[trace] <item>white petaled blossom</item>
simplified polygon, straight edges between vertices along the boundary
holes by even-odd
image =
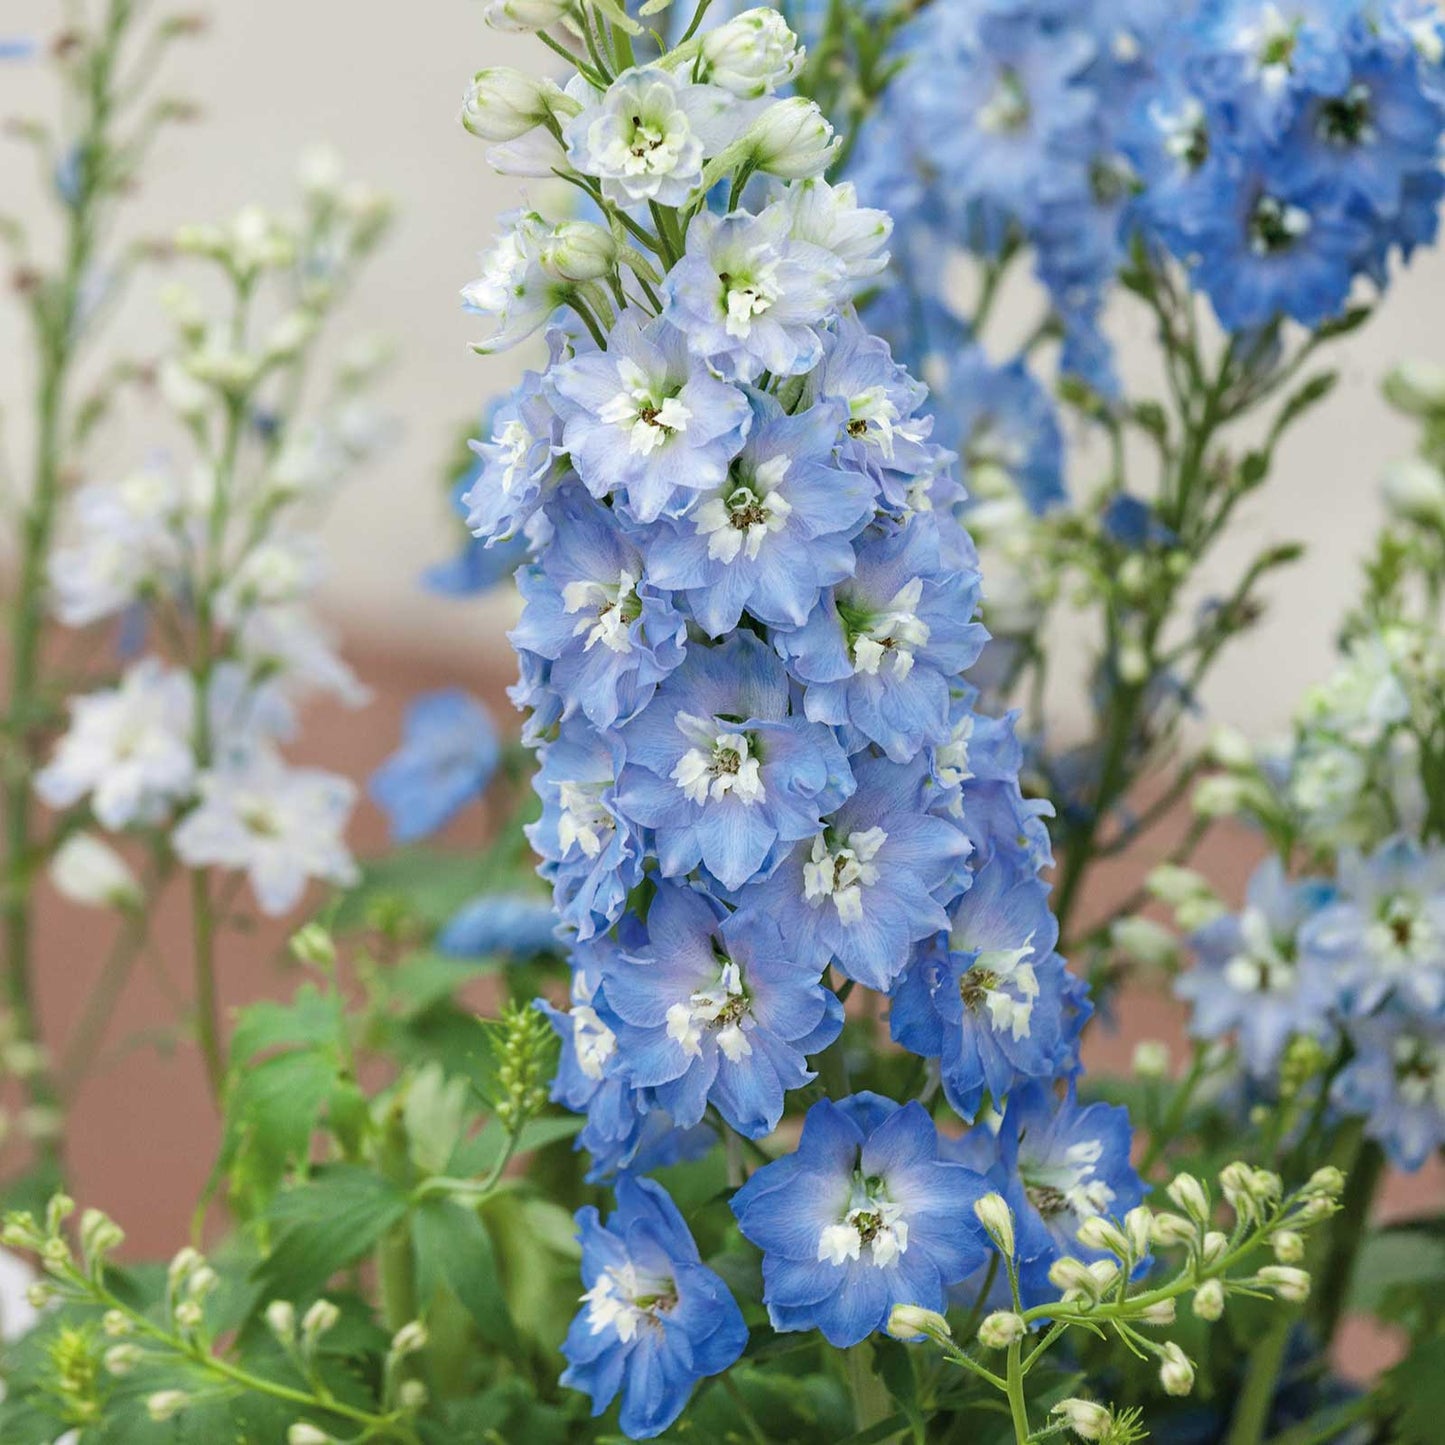
[[[742,99],[755,99],[772,93],[796,77],[805,55],[781,14],[769,8],[756,8],[744,12],[705,34],[700,44],[702,78]]]
[[[644,1326],[652,1324],[660,1313],[665,1313],[676,1304],[676,1286],[671,1278],[650,1275],[641,1270],[630,1260],[615,1267],[603,1270],[594,1285],[583,1297],[589,1326],[593,1335],[613,1330],[623,1344],[630,1342]]]
[[[58,743],[50,761],[35,777],[36,792],[50,807],[65,808],[87,799],[97,820],[110,830],[158,822],[193,789],[196,768],[190,739],[194,721],[194,690],[188,674],[167,670],[157,659],[148,659],[131,668],[117,688],[74,699],[71,703],[71,726]]]
[[[629,358],[620,358],[616,369],[625,388],[598,410],[598,419],[604,424],[626,428],[629,452],[634,455],[649,456],[674,435],[686,432],[693,414],[678,397],[662,395],[640,365]]]
[[[885,1269],[908,1250],[909,1227],[902,1206],[888,1197],[886,1186],[879,1179],[867,1178],[857,1171],[843,1219],[822,1228],[817,1247],[817,1260],[837,1266],[861,1259],[866,1248],[872,1266]]]
[[[783,530],[793,509],[776,488],[781,486],[789,465],[788,458],[780,456],[768,460],[755,469],[754,485],[739,484],[723,495],[706,500],[694,512],[696,532],[708,538],[708,553],[713,559],[731,563],[740,557],[755,561],[767,536]]]
[[[974,964],[964,975],[961,986],[966,1003],[982,1003],[988,1012],[991,1027],[997,1032],[1010,1034],[1016,1041],[1030,1035],[1033,1006],[1041,991],[1036,970],[1027,960],[1033,956],[1032,945],[1027,943],[1019,948],[982,951]]]
[[[602,800],[602,793],[608,785],[604,783],[584,783],[563,781],[558,784],[558,798],[560,813],[558,832],[559,842],[564,858],[575,848],[588,858],[598,858],[616,828],[615,818]]]
[[[802,97],[791,97],[771,104],[750,128],[740,144],[747,147],[749,160],[758,171],[784,179],[798,180],[822,176],[838,152],[840,141],[816,104]]]
[[[356,796],[353,785],[342,777],[312,769],[290,769],[264,751],[237,767],[202,777],[199,804],[178,826],[172,838],[177,855],[191,868],[218,866],[247,873],[262,911],[281,914],[297,904],[309,880],[318,879],[341,885],[353,884],[359,874],[342,837]]]
[[[516,211],[502,218],[505,229],[481,259],[482,275],[462,289],[463,300],[468,309],[496,319],[497,329],[488,340],[478,345],[478,350],[497,351],[516,344],[540,329],[565,298],[568,285],[548,276],[541,266],[541,248],[548,233],[547,225],[537,213]]]
[[[841,922],[852,926],[863,920],[863,889],[878,882],[879,871],[874,861],[887,839],[887,834],[881,827],[876,827],[850,833],[845,842],[830,846],[827,836],[820,833],[814,840],[810,856],[803,869],[805,897],[817,907],[831,900]]]
[[[761,773],[761,759],[755,754],[753,741],[747,733],[720,730],[714,721],[680,713],[676,725],[692,745],[676,764],[670,776],[692,802],[703,804],[730,796],[748,805],[764,801],[765,787]]]
[[[723,962],[716,983],[710,988],[694,992],[686,1004],[676,1003],[668,1008],[666,1016],[667,1034],[691,1057],[701,1057],[704,1032],[712,1033],[722,1054],[731,1062],[736,1063],[752,1054],[752,1047],[745,1030],[750,1020],[749,1001],[739,965],[730,959]]]
[[[875,675],[886,667],[900,679],[906,678],[912,669],[915,651],[929,643],[930,627],[916,615],[922,599],[923,579],[915,578],[898,591],[880,612],[872,616],[853,642],[853,655],[856,672]]]
[[[574,634],[585,638],[584,649],[589,651],[599,643],[616,653],[630,653],[633,647],[629,628],[642,612],[636,591],[639,577],[622,570],[616,584],[606,584],[596,581],[576,581],[566,584],[563,590],[563,606],[569,614],[583,613],[574,627]]]

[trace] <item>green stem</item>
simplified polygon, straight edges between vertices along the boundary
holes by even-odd
[[[1331,1342],[1344,1314],[1354,1269],[1369,1223],[1373,1203],[1385,1169],[1384,1154],[1374,1141],[1363,1140],[1347,1172],[1347,1179],[1339,1213],[1334,1220],[1329,1234],[1328,1253],[1319,1270],[1312,1309],[1320,1342],[1325,1347]]]
[[[202,869],[191,873],[191,893],[196,1026],[197,1037],[212,1098],[219,1106],[222,1096],[226,1068],[221,1035],[215,973],[215,922],[208,872]]]
[[[747,1432],[754,1445],[768,1445],[768,1438],[755,1418],[735,1380],[729,1372],[725,1372],[719,1377],[725,1391],[730,1397]]]
[[[1296,1312],[1290,1311],[1274,1323],[1268,1335],[1250,1351],[1243,1389],[1233,1415],[1226,1445],[1259,1445],[1264,1440],[1279,1386],[1279,1379],[1287,1351],[1291,1331],[1297,1319]]]
[[[1028,1445],[1030,1431],[1024,1387],[1024,1375],[1022,1365],[1022,1340],[1015,1340],[1008,1348],[1006,1380],[1006,1392],[1016,1445]]]
[[[886,1386],[874,1369],[874,1351],[870,1341],[866,1340],[847,1349],[845,1355],[849,1384],[854,1404],[856,1428],[861,1432],[886,1419],[894,1412]]]

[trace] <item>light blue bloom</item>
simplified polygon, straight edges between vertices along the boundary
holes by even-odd
[[[598,1415],[621,1393],[620,1426],[630,1439],[652,1438],[667,1429],[684,1409],[697,1380],[725,1371],[738,1359],[747,1341],[747,1330],[737,1304],[718,1275],[703,1265],[686,1223],[665,1190],[653,1181],[621,1174],[614,1185],[618,1207],[603,1224],[596,1208],[584,1207],[576,1216],[582,1248],[583,1308],[574,1321],[562,1349],[569,1363],[561,1383],[588,1393]]]
[[[1379,1014],[1347,1025],[1354,1056],[1333,1083],[1331,1101],[1347,1114],[1364,1118],[1366,1135],[1380,1142],[1395,1167],[1412,1172],[1422,1167],[1445,1142],[1445,1023],[1404,1016],[1397,1009],[1387,1008]]]
[[[25,60],[33,58],[38,50],[37,42],[27,37],[10,37],[0,36],[0,61]]]
[[[778,1126],[786,1093],[812,1080],[806,1058],[833,1043],[842,1027],[842,1006],[815,970],[799,962],[771,919],[729,916],[697,890],[663,884],[647,909],[647,946],[617,958],[605,969],[604,984],[608,1005],[621,1022],[616,1026],[620,1074],[635,1088],[647,1088],[680,1127],[698,1124],[711,1103],[731,1127],[748,1138],[760,1138]]]
[[[1339,899],[1312,917],[1300,936],[1300,953],[1313,966],[1328,970],[1342,1009],[1358,1017],[1373,1013],[1388,999],[1395,999],[1407,1010],[1437,1017],[1445,1016],[1445,847],[1425,847],[1403,836],[1386,841],[1368,858],[1350,852],[1340,858],[1337,869]]]
[[[562,443],[587,488],[599,499],[618,492],[633,520],[648,524],[668,510],[682,510],[699,493],[723,484],[753,417],[743,393],[713,377],[702,362],[689,355],[685,335],[663,320],[645,320],[631,311],[622,314],[609,335],[607,351],[584,354],[550,372],[549,380],[563,424]]]
[[[642,555],[620,532],[614,512],[593,500],[582,487],[567,484],[557,491],[544,513],[556,533],[538,562],[520,571],[517,582],[525,604],[521,618],[508,637],[519,652],[530,652],[551,662],[550,683],[564,698],[563,718],[579,709],[596,727],[605,728],[636,715],[644,707],[657,684],[683,660],[687,624],[667,595],[645,581]]]
[[[495,727],[484,706],[460,689],[448,689],[416,697],[405,713],[402,746],[372,775],[367,789],[374,802],[387,815],[393,840],[407,844],[432,834],[450,822],[467,804],[482,796],[496,769],[500,753]]]
[[[959,825],[924,811],[924,770],[919,762],[903,766],[882,758],[865,758],[854,765],[858,791],[831,816],[817,835],[793,846],[767,881],[743,889],[737,901],[744,914],[776,919],[797,961],[821,969],[833,964],[855,981],[885,992],[907,962],[913,944],[948,927],[947,915],[937,897],[970,847]]]
[[[823,1099],[808,1111],[797,1151],[757,1171],[733,1197],[732,1207],[743,1235],[763,1251],[764,1298],[774,1329],[784,1332],[817,1328],[834,1347],[849,1348],[884,1327],[894,1304],[943,1309],[946,1288],[970,1274],[986,1257],[989,1246],[971,1206],[987,1190],[981,1175],[941,1157],[939,1134],[925,1110],[917,1102],[903,1104],[865,1092],[839,1103]]]
[[[666,279],[666,317],[685,334],[689,348],[728,379],[754,382],[764,370],[780,377],[810,372],[822,355],[822,327],[845,293],[846,267],[839,257],[817,245],[790,238],[790,215],[778,204],[755,216],[742,211],[726,216],[703,213],[691,223],[686,254]]]
[[[496,956],[522,961],[560,954],[564,950],[557,931],[557,915],[554,904],[546,898],[508,893],[487,893],[463,905],[441,929],[436,938],[436,950],[447,957],[480,958]]]
[[[892,533],[867,532],[856,544],[855,575],[827,595],[804,628],[775,639],[792,675],[806,685],[805,712],[813,720],[851,728],[899,762],[908,761],[924,744],[946,742],[951,732],[949,713],[950,682],[972,664],[984,644],[984,630],[972,621],[978,599],[978,574],[946,571],[941,555],[938,525],[925,513]]]
[[[773,864],[775,847],[815,836],[825,815],[835,810],[854,789],[846,757],[830,729],[791,713],[788,680],[776,656],[753,634],[737,633],[716,648],[693,643],[682,666],[659,688],[650,705],[623,730],[626,758],[617,798],[624,815],[653,831],[660,873],[675,878],[703,865],[727,888],[738,888]]]
[[[1302,1034],[1329,1041],[1335,1032],[1331,1017],[1334,992],[1326,969],[1300,958],[1299,931],[1334,898],[1334,888],[1322,879],[1289,880],[1278,858],[1273,855],[1258,867],[1249,883],[1245,909],[1238,915],[1224,915],[1196,931],[1189,941],[1196,958],[1195,966],[1176,980],[1175,992],[1193,1006],[1190,1029],[1194,1037],[1211,1040],[1234,1034],[1245,1069],[1258,1078],[1273,1077],[1290,1038]]]
[[[1048,886],[1017,860],[998,855],[982,863],[969,888],[952,907],[948,940],[922,949],[893,988],[889,1029],[894,1040],[922,1057],[939,1058],[943,1089],[950,1104],[965,1120],[973,1120],[987,1098],[997,1109],[1020,1082],[1058,1078],[1070,1068],[1063,1018],[1063,960],[1053,952],[1059,930],[1048,908]]]
[[[842,407],[826,404],[789,416],[770,395],[753,396],[755,420],[742,453],[715,486],[698,496],[685,515],[662,526],[648,541],[647,574],[658,586],[683,592],[693,617],[712,638],[736,629],[744,612],[773,627],[794,628],[804,625],[817,604],[821,589],[847,577],[855,566],[851,540],[874,518],[875,488],[871,478],[835,465],[832,446],[843,425]]]

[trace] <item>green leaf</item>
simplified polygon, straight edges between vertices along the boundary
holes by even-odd
[[[1417,1343],[1408,1356],[1381,1378],[1380,1386],[1384,1399],[1392,1409],[1396,1434],[1391,1437],[1394,1445],[1439,1445],[1441,1421],[1445,1418],[1445,1334],[1437,1334]]]
[[[302,1299],[320,1294],[332,1276],[367,1254],[408,1212],[409,1196],[390,1181],[356,1165],[337,1165],[319,1169],[307,1182],[277,1195],[266,1218],[271,1231],[269,1250],[257,1268],[256,1277],[266,1298]]]
[[[243,1064],[270,1050],[316,1048],[337,1043],[342,1018],[339,1000],[333,995],[324,996],[310,983],[301,987],[289,1004],[267,1001],[252,1005],[241,1011],[232,1039],[231,1054],[234,1063]]]
[[[404,899],[410,916],[434,929],[443,925],[462,904],[482,890],[487,880],[476,854],[424,849],[409,849],[364,864],[361,882],[343,897],[330,924],[338,934],[358,930],[366,925],[368,908],[378,900],[389,896]]]
[[[412,1219],[412,1234],[416,1260],[419,1296],[425,1309],[441,1289],[452,1293],[472,1317],[484,1339],[495,1345],[505,1346],[514,1339],[514,1331],[499,1280],[493,1244],[485,1226],[474,1211],[450,1199],[428,1199],[419,1204]]]
[[[1413,1313],[1421,1291],[1438,1300],[1445,1291],[1445,1238],[1418,1228],[1397,1228],[1370,1233],[1362,1245],[1352,1277],[1349,1303],[1351,1310],[1367,1312],[1387,1320],[1399,1320]]]
[[[321,1053],[306,1051],[278,1055],[241,1072],[236,1078],[227,1102],[226,1138],[220,1166],[231,1168],[233,1197],[250,1201],[253,1207],[262,1209],[292,1163],[304,1163],[309,1153],[310,1142],[337,1075],[335,1061]]]
[[[506,1146],[506,1132],[492,1120],[479,1133],[458,1143],[444,1172],[455,1177],[473,1178],[487,1175],[495,1166]],[[586,1121],[582,1116],[557,1114],[530,1120],[522,1129],[516,1153],[520,1157],[557,1142],[575,1137]]]

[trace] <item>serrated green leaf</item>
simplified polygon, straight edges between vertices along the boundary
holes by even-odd
[[[441,1290],[449,1291],[464,1306],[486,1341],[502,1347],[514,1341],[515,1333],[498,1276],[495,1249],[486,1228],[474,1210],[447,1198],[424,1200],[415,1211],[411,1223],[419,1296],[425,1305]]]
[[[308,1181],[277,1195],[268,1212],[269,1248],[257,1268],[256,1277],[265,1298],[306,1299],[321,1293],[332,1276],[370,1252],[386,1232],[405,1216],[410,1202],[406,1193],[388,1180],[358,1166],[336,1165],[317,1170]]]
[[[336,1078],[335,1061],[316,1051],[301,1051],[277,1055],[239,1073],[227,1102],[226,1140],[223,1146],[222,1166],[231,1169],[233,1196],[247,1200],[253,1208],[262,1208],[291,1165],[305,1161],[309,1153],[310,1142]]]
[[[495,1166],[507,1144],[507,1133],[493,1121],[489,1121],[480,1132],[458,1144],[444,1170],[453,1177],[474,1178],[487,1175]],[[523,1127],[515,1154],[518,1158],[554,1143],[575,1137],[584,1125],[586,1119],[576,1115],[557,1114],[545,1116],[531,1120]]]
[[[486,875],[475,853],[446,852],[432,849],[407,849],[363,865],[361,882],[343,897],[330,924],[338,934],[356,930],[366,925],[368,908],[379,898],[393,896],[405,899],[410,914],[420,923],[435,928],[445,923],[459,907],[485,887]]]
[[[231,1056],[234,1064],[242,1065],[271,1050],[327,1047],[336,1043],[342,1018],[339,1000],[333,995],[322,995],[312,984],[304,984],[289,1003],[266,1001],[249,1006],[241,1011],[232,1037]]]

